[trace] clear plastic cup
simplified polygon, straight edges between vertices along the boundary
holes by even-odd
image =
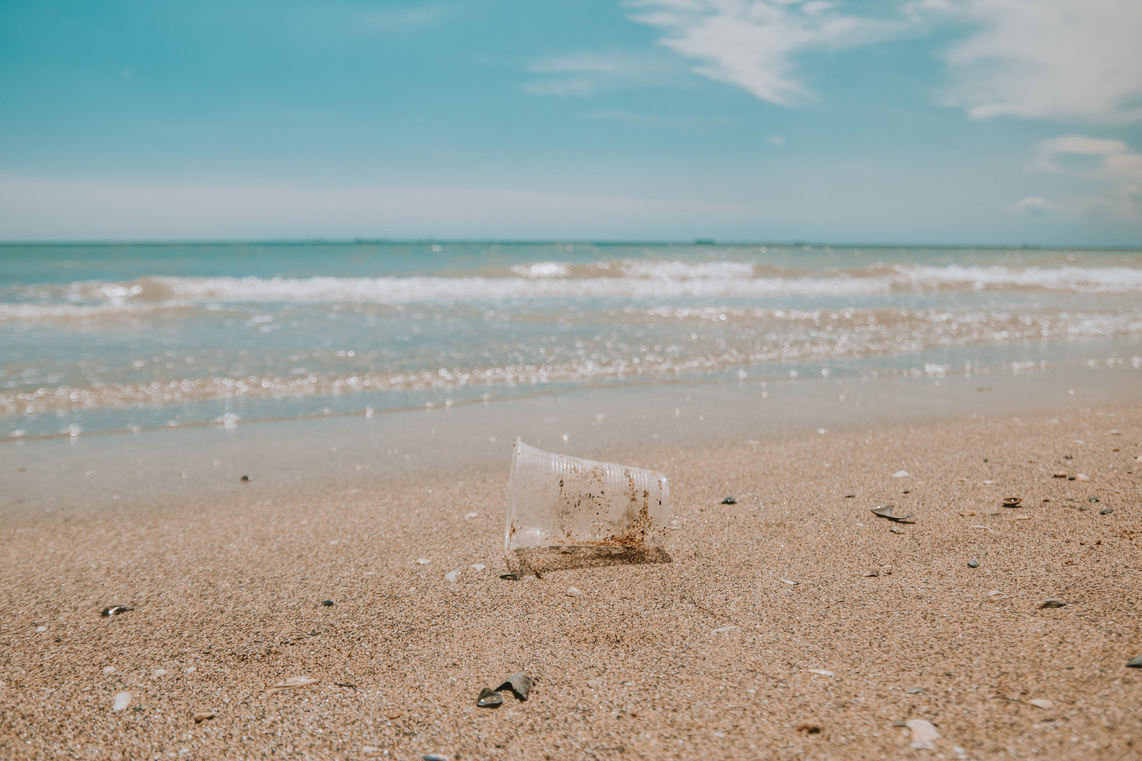
[[[527,445],[517,438],[514,443],[509,485],[504,549],[510,558],[538,550],[554,550],[563,555],[577,555],[581,560],[585,553],[572,550],[594,550],[593,557],[627,558],[626,562],[666,562],[670,559],[662,550],[670,511],[668,481],[662,474],[651,470],[583,459],[544,451]]]

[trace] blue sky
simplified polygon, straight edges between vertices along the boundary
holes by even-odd
[[[693,239],[947,244],[1142,245],[1142,4],[1134,0],[507,0],[239,2],[1,0],[0,5],[0,240],[144,239],[455,238]]]

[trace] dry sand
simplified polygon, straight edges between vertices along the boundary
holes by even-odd
[[[220,503],[176,503],[6,517],[0,536],[0,750],[2,758],[422,758],[741,758],[806,759],[1013,758],[1142,759],[1142,669],[1126,667],[1142,648],[1142,407],[1135,405],[1080,412],[973,420],[687,449],[611,452],[612,459],[660,469],[670,477],[677,529],[669,532],[670,564],[573,570],[513,581],[500,580],[506,470],[466,473],[460,481],[377,482],[367,489],[275,490],[271,479],[259,479]],[[476,695],[520,670],[537,680],[527,703],[508,695],[500,709],[476,708]],[[914,749],[906,720],[935,724],[934,750]],[[913,525],[895,525],[869,512],[888,502],[916,515]],[[296,675],[319,679],[316,684],[267,694],[267,688]],[[106,619],[99,611],[115,603],[135,609]],[[119,692],[132,695],[125,711],[111,710]],[[999,506],[1009,495],[1022,497],[1021,509]],[[1040,609],[1045,598],[1062,598],[1066,607]],[[1055,471],[1090,479],[1054,478]]]

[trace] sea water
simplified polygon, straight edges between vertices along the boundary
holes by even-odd
[[[0,441],[213,425],[228,429],[259,421],[441,408],[516,398],[539,392],[574,394],[590,388],[661,386],[676,383],[768,384],[783,379],[957,378],[1081,367],[1142,368],[1142,251],[667,244],[357,242],[345,243],[0,246]]]

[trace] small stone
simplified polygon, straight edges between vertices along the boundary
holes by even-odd
[[[1099,497],[1093,495],[1088,497],[1088,502],[1095,503],[1101,502],[1100,501]]]
[[[567,589],[565,595],[573,597],[579,597],[582,593],[577,587],[571,587]]]
[[[132,696],[130,692],[122,691],[114,695],[112,710],[115,712],[119,712],[125,710],[130,704],[132,700]]]
[[[737,500],[732,496],[726,496],[721,502],[721,504],[731,505],[736,504]]]
[[[326,599],[328,600],[323,600],[321,604],[326,607],[330,607],[335,605],[334,601],[332,600]]]
[[[794,726],[795,731],[810,735],[814,734],[818,734],[822,732],[823,728],[821,724],[815,721],[802,721]]]
[[[1082,473],[1080,473],[1075,476],[1075,480],[1080,481],[1088,481],[1090,480],[1088,476]]]
[[[101,612],[101,617],[110,617],[120,615],[120,614],[134,610],[132,607],[121,605],[114,605],[104,608]]]
[[[248,475],[243,475],[239,478],[241,482],[251,482],[252,480],[250,476]]]
[[[386,718],[391,721],[401,718],[405,714],[401,711],[391,711],[386,714]]]
[[[879,569],[869,569],[862,572],[862,577],[879,577],[880,573]]]
[[[1064,607],[1067,603],[1063,600],[1056,598],[1047,598],[1041,602],[1037,607],[1041,609],[1050,608],[1059,608]]]
[[[592,689],[598,689],[602,684],[601,680],[595,679],[588,679],[587,682],[587,686]]]
[[[523,672],[518,672],[511,675],[507,680],[497,687],[497,691],[507,689],[511,689],[514,694],[522,701],[526,701],[531,690],[534,685],[534,680],[527,674]]]
[[[911,694],[913,695],[922,693],[925,691],[921,688],[917,687],[914,687],[907,690],[907,694]]]
[[[1142,668],[1142,654],[1127,663],[1127,667],[1134,668]]]
[[[1100,511],[1099,515],[1108,515],[1114,513],[1113,508],[1109,507],[1107,507]]]
[[[431,560],[426,558],[421,558],[416,561],[418,565],[427,565],[431,563]]]
[[[200,723],[214,718],[216,714],[212,711],[204,711],[202,712],[197,712],[193,714],[193,718],[196,723]]]
[[[476,702],[478,707],[486,707],[493,708],[502,705],[503,701],[502,697],[498,692],[485,686],[481,691]]]
[[[45,632],[47,631],[47,627],[42,625],[38,626],[37,626],[35,631],[40,633]]]
[[[968,567],[973,568],[978,568],[980,564],[977,559],[972,559],[967,562]]]
[[[1038,707],[1044,709],[1050,709],[1053,705],[1052,701],[1045,699],[1034,699],[1026,701],[1027,704]]]
[[[899,470],[893,474],[893,478],[902,478],[910,476],[909,472],[903,470]]]
[[[444,575],[445,580],[449,582],[454,582],[458,580],[460,574],[460,570],[453,570]]]
[[[448,757],[442,755],[434,754],[428,754],[422,756],[422,761],[449,761]]]
[[[107,666],[103,668],[102,673],[105,675],[113,674],[116,670],[114,666]]]

